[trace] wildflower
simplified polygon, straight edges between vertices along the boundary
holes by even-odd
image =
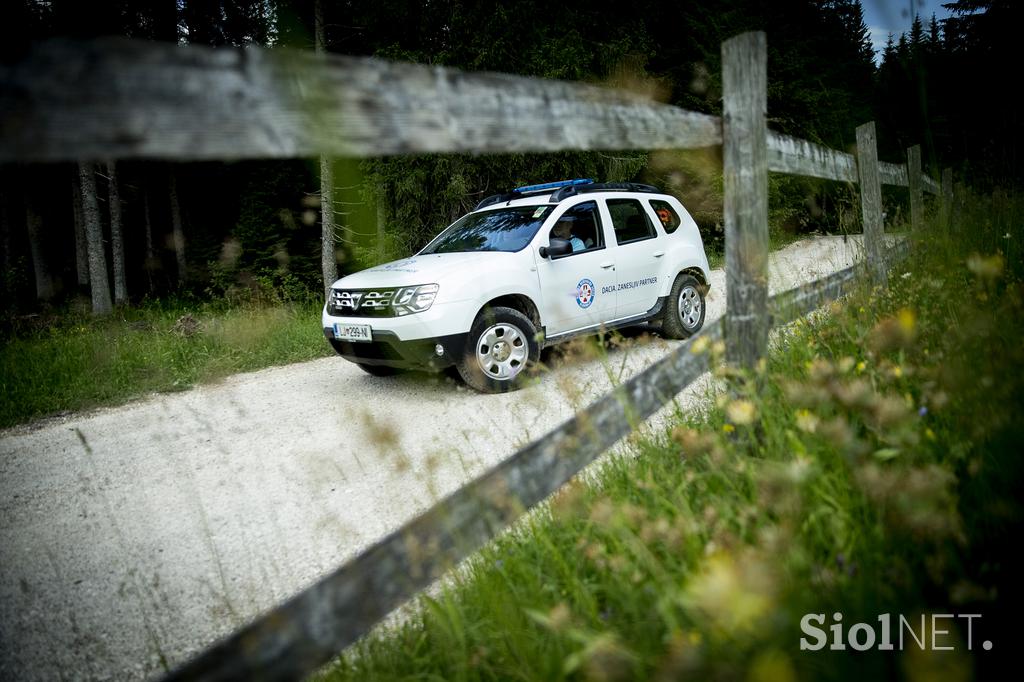
[[[548,615],[548,626],[555,631],[559,631],[571,623],[571,613],[569,608],[564,602],[560,602],[559,604],[552,608]]]
[[[925,406],[921,406],[918,410],[918,417],[922,417],[926,416],[928,412],[928,408]]]
[[[806,409],[797,410],[796,417],[796,424],[799,429],[808,433],[815,433],[820,422],[819,418],[808,410]]]
[[[914,333],[916,324],[916,316],[913,310],[904,308],[899,311],[897,319],[901,328],[907,335],[911,335]]]
[[[966,263],[969,270],[980,279],[991,280],[996,279],[1002,275],[1004,268],[1004,262],[1003,258],[1000,254],[984,257],[976,253],[969,256]]]
[[[732,433],[735,429],[735,427],[731,424],[726,423],[722,427],[722,431],[726,433]]]
[[[934,441],[936,438],[935,433],[930,428],[926,428],[925,433],[925,437],[929,440]]]
[[[916,315],[911,309],[901,309],[895,318],[886,318],[877,323],[870,334],[868,341],[874,351],[881,353],[910,346],[914,339],[916,326]]]
[[[748,425],[754,422],[757,415],[756,407],[750,400],[740,399],[734,401],[728,405],[726,412],[729,419],[733,424],[740,425]]]
[[[707,336],[702,336],[694,341],[690,349],[691,353],[696,354],[700,354],[706,352],[711,344]]]
[[[1003,239],[1009,240],[1010,238],[1011,240],[1011,235],[1008,231],[1007,233],[1003,235]]]
[[[909,272],[906,272],[901,275],[901,279],[907,279],[911,277],[911,272],[907,271]]]
[[[903,371],[901,367],[900,366],[896,366],[895,368],[894,366],[892,373],[895,378],[901,378],[903,375]]]
[[[866,367],[866,363],[863,361],[861,361],[857,363],[856,368],[858,372],[862,372],[864,371]]]

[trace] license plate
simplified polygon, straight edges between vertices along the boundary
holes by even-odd
[[[370,325],[358,324],[346,324],[334,323],[334,330],[335,338],[342,340],[353,342],[368,342],[372,341],[372,333]]]

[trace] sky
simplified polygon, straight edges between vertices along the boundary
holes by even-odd
[[[919,14],[926,28],[933,13],[940,20],[948,17],[952,14],[941,5],[952,0],[862,0],[865,22],[869,29],[873,45],[876,51],[876,63],[880,62],[882,52],[890,32],[897,41],[900,34],[909,31],[915,13]]]

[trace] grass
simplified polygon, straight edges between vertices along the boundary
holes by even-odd
[[[36,318],[34,326],[13,332],[0,349],[0,427],[6,427],[40,417],[70,411],[122,403],[154,391],[176,391],[233,374],[324,356],[331,352],[319,329],[320,300],[311,298],[303,302],[268,304],[247,303],[232,307],[214,303],[151,302],[102,320],[83,312]]]
[[[970,204],[951,235],[934,226],[915,244],[912,257],[892,270],[889,288],[868,287],[779,333],[766,365],[753,376],[717,369],[724,391],[710,398],[704,413],[680,415],[661,433],[634,441],[631,454],[607,459],[594,476],[575,482],[479,553],[435,594],[421,596],[403,622],[376,631],[341,655],[320,677],[330,680],[738,679],[761,680],[897,678],[953,680],[992,676],[1014,645],[1022,563],[1006,544],[1019,536],[1024,518],[1020,449],[1024,438],[1019,412],[1024,400],[1024,265],[1020,244],[1024,200],[999,194]],[[802,651],[800,621],[807,613],[822,614],[826,630],[838,611],[846,628],[861,621],[878,627],[879,613],[905,618],[919,634],[921,614],[976,614],[969,652],[964,619],[942,619],[927,635],[953,651],[923,650],[906,636],[907,647],[894,651]],[[980,649],[983,639],[996,643],[992,653]]]

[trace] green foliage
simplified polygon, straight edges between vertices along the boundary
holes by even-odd
[[[607,458],[597,471],[571,484],[461,567],[395,625],[371,634],[340,657],[321,679],[848,679],[910,677],[940,669],[946,679],[965,679],[1001,668],[977,642],[1013,630],[1021,600],[1019,559],[1004,544],[1024,526],[1019,449],[1024,434],[1018,414],[1024,401],[1024,254],[1020,246],[1024,201],[1017,195],[997,194],[969,205],[949,235],[936,215],[907,260],[892,269],[889,288],[867,286],[777,334],[769,360],[756,374],[737,373],[720,365],[722,348],[703,343],[693,350],[714,355],[717,376],[729,389],[709,396],[704,411],[681,413],[663,431],[634,439],[627,453]],[[799,622],[804,613],[844,613],[844,624],[877,623],[877,614],[962,613],[981,614],[972,652],[965,651],[963,621],[952,622],[945,644],[958,643],[952,651],[801,651]]]
[[[236,373],[316,358],[331,353],[317,324],[310,323],[319,316],[321,301],[293,284],[257,280],[263,300],[280,301],[291,295],[291,301],[261,304],[256,298],[201,303],[185,299],[147,302],[103,321],[95,318],[85,309],[41,316],[26,320],[0,348],[0,429],[38,417],[99,406],[120,404],[154,391],[176,391]]]

